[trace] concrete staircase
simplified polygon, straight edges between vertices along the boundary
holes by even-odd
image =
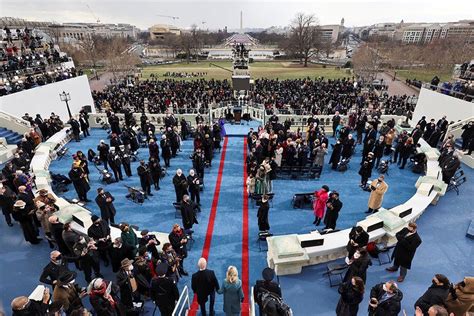
[[[22,135],[18,134],[18,133],[3,127],[1,127],[0,130],[0,138],[5,138],[8,145],[16,145],[20,142],[23,137]]]

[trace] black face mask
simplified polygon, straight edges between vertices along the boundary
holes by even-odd
[[[59,255],[56,257],[56,261],[58,261],[62,259],[62,257],[63,256]]]

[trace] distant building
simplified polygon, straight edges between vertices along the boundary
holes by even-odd
[[[407,44],[428,43],[436,40],[455,39],[472,43],[474,42],[474,20],[464,20],[456,22],[440,23],[407,23],[402,20],[400,23],[383,23],[375,24],[370,26],[353,28],[353,31],[363,39],[375,36],[384,36],[390,39],[397,40]]]
[[[331,41],[331,43],[336,43],[339,38],[340,35],[343,31],[344,27],[341,25],[323,25],[319,27],[320,34],[321,32],[321,37],[323,41]]]
[[[178,37],[181,33],[181,30],[175,26],[162,24],[158,24],[149,28],[150,36],[152,40],[158,39],[162,39],[167,35],[173,34],[174,35],[178,35]]]

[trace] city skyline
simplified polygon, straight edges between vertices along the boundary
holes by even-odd
[[[203,29],[217,30],[226,27],[232,30],[240,29],[240,11],[243,11],[243,25],[246,29],[268,28],[274,26],[287,26],[298,12],[314,14],[322,25],[333,24],[339,24],[344,17],[346,27],[363,26],[386,22],[399,22],[403,20],[411,23],[428,22],[454,22],[465,19],[474,19],[468,12],[469,2],[465,0],[452,1],[449,7],[442,1],[376,0],[291,1],[218,1],[188,1],[158,2],[149,0],[129,1],[93,0],[83,1],[61,0],[44,0],[40,2],[21,0],[2,0],[2,15],[36,21],[49,21],[61,23],[83,22],[92,23],[98,20],[102,23],[126,23],[134,25],[143,30],[147,29],[154,24],[170,24],[182,28],[187,28],[194,24]]]

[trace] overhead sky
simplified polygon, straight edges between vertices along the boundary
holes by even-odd
[[[243,28],[264,28],[272,26],[285,26],[289,24],[296,13],[301,12],[314,14],[318,17],[320,24],[338,24],[344,16],[346,26],[360,26],[383,22],[400,22],[403,18],[404,22],[446,22],[464,19],[474,19],[474,6],[472,0],[315,0],[277,1],[245,0],[240,1],[230,0],[185,1],[181,0],[166,1],[152,0],[0,0],[0,15],[39,21],[72,22],[95,22],[98,18],[103,23],[131,23],[142,29],[146,29],[154,24],[171,24],[184,28],[194,24],[205,29],[216,29],[221,28],[238,29],[240,24],[240,11],[243,11]],[[180,19],[171,19],[171,15]]]

